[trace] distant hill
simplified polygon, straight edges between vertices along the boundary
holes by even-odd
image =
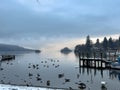
[[[20,46],[14,45],[2,44],[0,44],[0,51],[36,51],[34,50],[25,48]]]
[[[67,47],[66,47],[62,49],[61,48],[61,53],[68,54],[73,51]]]

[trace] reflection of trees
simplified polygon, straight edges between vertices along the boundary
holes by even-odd
[[[95,77],[99,71],[101,74],[102,79],[104,77],[103,74],[103,69],[95,69],[83,67],[79,67],[79,73],[81,74],[85,74],[86,72],[88,76],[89,75],[93,74]]]

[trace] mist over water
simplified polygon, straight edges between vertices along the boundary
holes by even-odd
[[[75,46],[79,44],[85,44],[86,42],[86,36],[88,35],[84,36],[71,36],[66,34],[66,36],[57,36],[59,37],[52,35],[54,36],[48,36],[50,37],[46,36],[42,37],[40,36],[28,37],[12,38],[0,38],[0,43],[7,44],[16,45],[21,46],[26,48],[37,49],[44,50],[42,51],[46,50],[46,51],[50,49],[59,50],[60,50],[65,47],[67,47],[73,50],[74,50]],[[119,38],[119,34],[112,34],[114,35],[99,36],[91,35],[90,38],[94,44],[99,37],[100,42],[102,42],[104,38],[105,37],[109,38],[112,37],[113,39],[117,39]]]

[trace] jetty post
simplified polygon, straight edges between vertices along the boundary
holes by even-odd
[[[79,51],[79,65],[81,68],[81,53]]]
[[[101,69],[103,66],[103,60],[102,62],[103,58],[103,53],[100,53],[101,59]]]

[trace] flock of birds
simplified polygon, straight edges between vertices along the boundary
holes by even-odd
[[[38,64],[28,63],[28,67],[27,65],[28,70],[32,71],[35,70],[40,70],[41,68],[41,67],[43,68],[41,69],[46,68],[49,70],[49,67],[51,70],[51,66],[53,68],[59,68],[60,66],[60,61],[59,60],[49,59],[44,61],[40,61],[40,64]],[[35,80],[43,85],[45,85],[45,87],[51,87],[52,80],[51,82],[51,80],[47,80],[45,81],[43,77],[42,79],[41,73],[36,73],[28,72],[28,76],[29,80],[22,79],[23,81],[23,85],[28,86],[33,86],[35,85],[31,83],[33,83],[32,80],[32,79],[36,79]],[[58,74],[57,78],[60,79],[64,80],[63,81],[62,85],[63,84],[65,84],[71,82],[71,79],[66,77],[65,74],[66,73],[58,73]],[[1,84],[13,84],[10,82],[6,83],[4,80],[6,77],[3,78],[3,80],[1,80],[0,81]],[[78,86],[82,85],[79,83],[83,83],[80,81],[74,84],[77,84]],[[9,61],[8,60],[7,64],[11,65],[15,65]],[[20,78],[20,75],[13,75],[17,78]],[[0,70],[1,71],[3,71],[5,69],[1,67]],[[77,76],[78,80],[80,76],[78,73]],[[72,87],[67,87],[71,90],[73,90]],[[4,76],[4,74],[2,75]],[[30,81],[32,82],[29,82]]]

